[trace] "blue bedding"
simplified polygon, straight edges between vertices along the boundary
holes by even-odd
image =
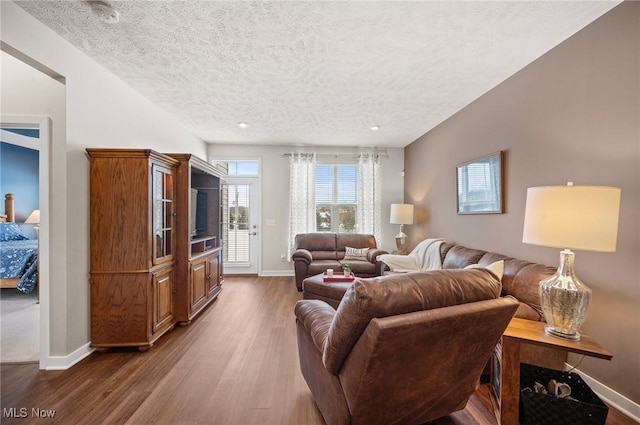
[[[0,241],[0,278],[20,278],[17,285],[17,289],[27,294],[32,292],[36,286],[38,278],[37,263],[38,265],[38,240],[14,240],[10,241]]]

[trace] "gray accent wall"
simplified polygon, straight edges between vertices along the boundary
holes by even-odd
[[[527,260],[557,266],[559,258],[559,249],[522,244],[522,234],[527,187],[565,184],[570,181],[577,185],[601,185],[621,187],[622,194],[617,247],[616,253],[576,252],[575,273],[594,291],[584,331],[592,336],[613,354],[612,362],[585,357],[578,369],[637,404],[640,400],[640,232],[640,2],[624,2],[514,75],[405,148],[405,201],[417,204],[418,224],[413,226],[410,246],[427,237],[442,237],[469,247],[493,251]],[[456,165],[500,150],[506,151],[506,212],[502,214],[474,215],[456,215]],[[569,363],[575,365],[581,360],[579,356],[570,356]]]

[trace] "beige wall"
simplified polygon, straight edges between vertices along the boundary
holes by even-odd
[[[593,291],[592,303],[584,329],[614,354],[612,362],[585,357],[579,369],[614,390],[636,402],[640,402],[640,173],[640,3],[626,1],[507,80],[407,147],[405,153],[405,198],[420,205],[421,220],[412,238],[412,244],[428,236],[442,237],[471,247],[494,251],[520,258],[556,266],[560,250],[523,244],[522,234],[526,189],[533,186],[563,184],[571,180],[577,185],[607,185],[621,187],[622,194],[617,253],[576,252],[576,273]],[[506,213],[493,215],[456,215],[455,165],[499,150],[506,150]],[[580,358],[570,357],[570,363],[576,364]]]

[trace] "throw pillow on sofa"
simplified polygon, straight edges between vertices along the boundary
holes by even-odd
[[[476,268],[484,268],[490,271],[495,274],[498,278],[499,281],[502,281],[502,279],[504,272],[504,260],[500,260],[486,266],[486,267],[481,266],[478,264],[472,264],[468,266],[465,267],[465,269]]]
[[[344,260],[357,260],[368,261],[367,258],[367,254],[369,250],[369,248],[358,248],[348,247],[349,246],[345,247],[345,255]]]

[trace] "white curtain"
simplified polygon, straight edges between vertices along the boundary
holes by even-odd
[[[289,232],[288,255],[292,255],[295,235],[299,233],[303,233],[314,232],[316,225],[315,221],[316,217],[315,210],[315,167],[316,157],[315,153],[308,154],[304,153],[292,153],[290,156],[290,191],[289,214]]]
[[[358,233],[373,234],[378,242],[381,240],[381,179],[380,154],[362,153],[358,155],[357,204],[357,223]]]

